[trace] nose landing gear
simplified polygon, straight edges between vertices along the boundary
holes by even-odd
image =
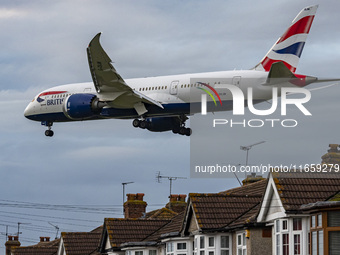
[[[49,121],[43,121],[42,120],[41,125],[47,126],[48,128],[45,132],[45,136],[50,137],[51,137],[55,134],[54,133],[51,129],[51,128],[53,124],[53,122]]]

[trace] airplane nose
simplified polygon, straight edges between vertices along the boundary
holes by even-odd
[[[24,112],[24,116],[29,119],[32,119],[29,117],[33,115],[32,103],[29,103],[25,109]]]

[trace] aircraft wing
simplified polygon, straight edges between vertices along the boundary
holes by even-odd
[[[147,111],[145,107],[144,103],[153,104],[163,109],[163,106],[158,102],[150,98],[143,94],[132,89],[124,80],[118,73],[111,63],[113,63],[102,47],[99,41],[101,33],[98,33],[91,41],[87,49],[88,60],[91,74],[93,81],[95,87],[98,93],[107,94],[106,98],[111,97],[111,104],[116,107],[123,108],[135,108],[139,115],[141,115]]]

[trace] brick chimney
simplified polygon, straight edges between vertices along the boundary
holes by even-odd
[[[49,242],[50,241],[50,237],[40,237],[40,243],[45,242]]]
[[[20,247],[21,244],[18,239],[18,236],[8,236],[8,242],[7,240],[5,244],[6,250],[6,255],[11,255],[11,252],[13,248]]]
[[[170,209],[175,212],[178,213],[179,213],[185,210],[186,206],[187,205],[185,199],[186,201],[186,195],[184,194],[174,195],[176,194],[171,194],[170,198],[170,202],[166,204],[166,208]]]
[[[146,210],[147,203],[144,201],[143,200],[144,194],[142,193],[139,193],[135,194],[127,194],[127,200],[124,204],[124,215],[126,219],[129,218],[139,218],[143,216],[145,214]]]
[[[266,179],[264,178],[260,175],[256,175],[256,173],[254,174],[253,172],[251,175],[247,175],[247,177],[242,181],[243,185],[244,186],[245,186],[249,184],[254,183],[258,181],[259,181]]]
[[[329,144],[329,148],[328,153],[327,153],[321,157],[322,159],[322,163],[320,164],[340,164],[340,152],[338,148],[339,148],[339,144]]]

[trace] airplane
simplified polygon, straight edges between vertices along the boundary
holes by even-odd
[[[40,121],[47,129],[44,134],[51,138],[54,133],[51,129],[54,122],[62,122],[107,119],[133,119],[132,123],[134,127],[156,132],[171,131],[177,134],[191,136],[192,130],[184,125],[186,120],[192,115],[200,112],[202,93],[212,94],[207,103],[209,112],[233,110],[233,96],[223,90],[223,84],[231,84],[236,86],[246,93],[248,87],[253,87],[253,100],[257,103],[272,99],[272,87],[280,88],[284,86],[303,87],[315,82],[331,81],[295,73],[303,49],[318,7],[317,5],[302,9],[285,32],[276,42],[260,62],[253,68],[249,70],[239,70],[176,75],[129,79],[123,79],[113,66],[111,60],[100,44],[100,32],[91,41],[87,49],[88,62],[93,82],[63,85],[50,88],[41,92],[29,103],[24,112],[25,117],[34,121]],[[215,95],[220,103],[216,107]]]

